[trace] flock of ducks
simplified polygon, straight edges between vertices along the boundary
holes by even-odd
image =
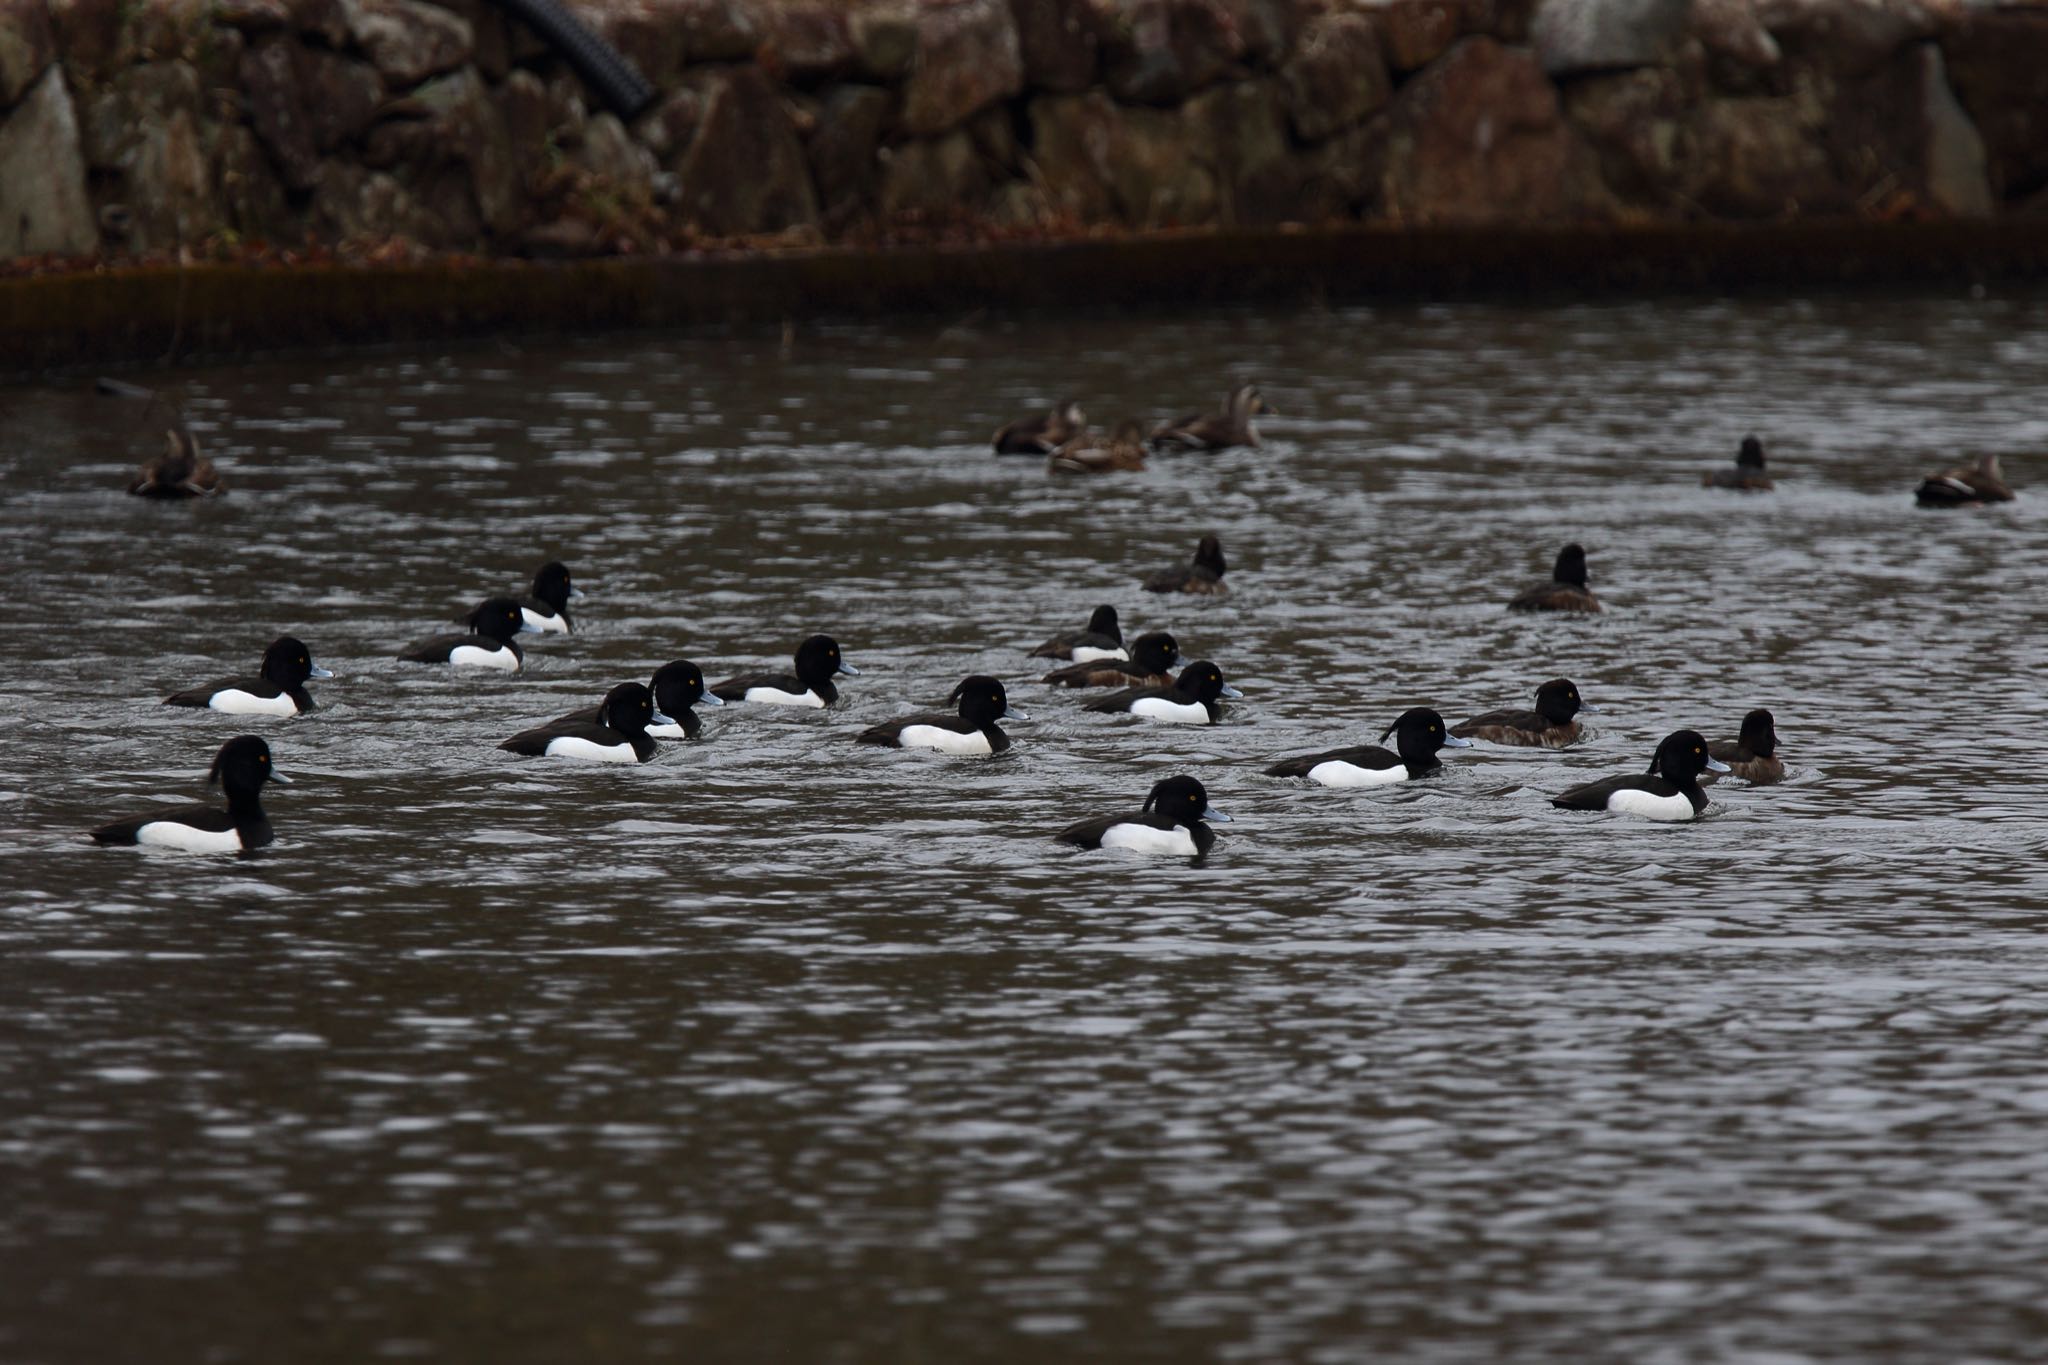
[[[595,704],[522,731],[499,746],[516,754],[610,763],[645,763],[658,752],[657,739],[698,740],[704,728],[695,708],[743,704],[827,708],[839,700],[835,677],[859,675],[830,636],[819,634],[799,643],[789,671],[747,672],[711,686],[688,659],[663,664],[648,683],[620,682]],[[1580,738],[1579,714],[1592,711],[1569,678],[1554,678],[1536,688],[1533,708],[1492,710],[1452,727],[1427,706],[1405,711],[1372,743],[1289,757],[1264,767],[1265,774],[1332,787],[1372,787],[1426,778],[1442,769],[1440,751],[1487,744],[1562,749]],[[1040,680],[1053,689],[1109,689],[1085,709],[1172,724],[1215,724],[1225,701],[1243,698],[1212,660],[1184,663],[1172,633],[1152,630],[1125,642],[1114,605],[1097,606],[1084,628],[1055,635],[1030,652],[1061,663]],[[1760,786],[1784,780],[1772,713],[1759,708],[1745,715],[1737,737],[1711,742],[1690,728],[1667,735],[1644,771],[1580,785],[1551,798],[1562,809],[1614,811],[1664,821],[1694,820],[1708,804],[1701,786],[1726,773]],[[1041,454],[1055,473],[1143,469],[1146,451],[1199,451],[1260,444],[1254,420],[1273,411],[1249,383],[1232,390],[1221,411],[1160,423],[1147,435],[1137,422],[1123,421],[1106,441],[1091,434],[1080,406],[1071,401],[1001,428],[992,441],[998,454]],[[225,792],[226,807],[196,806],[116,820],[91,832],[97,842],[244,854],[273,841],[259,795],[265,782],[283,782],[264,738],[244,734],[222,745],[207,776]],[[434,634],[404,647],[400,661],[517,672],[524,658],[519,635],[571,633],[570,602],[582,595],[564,563],[543,565],[525,596],[491,596],[461,619],[466,630]],[[1140,810],[1079,822],[1054,837],[1069,844],[1200,858],[1216,840],[1207,822],[1225,820],[1196,778],[1180,774],[1153,785]],[[971,756],[994,756],[1012,747],[1000,721],[1023,718],[994,676],[964,677],[947,699],[952,711],[915,713],[857,733],[859,743]],[[292,716],[315,707],[305,683],[330,677],[302,641],[286,635],[267,648],[256,673],[177,692],[165,704],[234,714]],[[166,453],[145,465],[129,492],[152,497],[217,497],[226,485],[180,419],[167,435]],[[1598,613],[1582,545],[1561,548],[1549,579],[1510,599],[1514,612]],[[1995,455],[1973,465],[1929,475],[1915,492],[1923,506],[1958,507],[2012,500]],[[1205,534],[1187,562],[1146,576],[1139,585],[1148,592],[1216,596],[1229,592],[1220,538]],[[1750,435],[1731,466],[1703,476],[1705,486],[1751,492],[1772,490],[1762,443]],[[102,390],[148,397],[148,391],[101,380]]]

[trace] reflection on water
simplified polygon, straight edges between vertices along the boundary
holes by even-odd
[[[70,383],[5,393],[0,778],[19,837],[0,923],[0,1356],[9,1359],[1141,1359],[2014,1357],[2041,1339],[2048,1238],[2048,896],[2040,469],[2048,428],[2020,378],[2048,370],[2038,298],[1391,310],[859,328],[661,337],[224,367],[170,375],[235,491],[214,505],[156,507],[118,493],[149,438],[136,408]],[[708,712],[709,739],[627,772],[513,758],[494,743],[678,656],[716,676],[775,663],[821,628],[863,669],[834,713]],[[1463,719],[1563,673],[1606,710],[1568,753],[1478,747],[1419,787],[1343,793],[1261,777],[1270,758],[1371,738],[1411,704]],[[1038,686],[1025,650],[1103,600],[1218,663],[1248,694],[1215,729],[1135,725]],[[983,444],[1002,421],[1072,391],[1100,424],[1209,405],[1250,376],[1280,411],[1264,450],[1156,460],[1143,476],[1060,482]],[[1774,710],[1793,776],[1773,790],[1724,781],[1703,824],[1678,828],[1550,809],[1546,797],[1590,776],[1637,769],[1671,728],[1724,736],[1755,705]],[[269,798],[280,844],[244,863],[92,849],[83,829],[161,798],[189,799],[223,737],[262,730],[296,785]],[[576,638],[531,641],[527,674],[476,678],[395,662],[394,649],[555,555],[589,588]],[[1236,821],[1203,867],[1072,852],[1047,837],[1074,818],[1129,807],[1171,770],[1192,771]],[[1033,719],[993,763],[857,748],[857,730],[940,699],[967,672],[998,674]],[[339,674],[300,721],[238,720],[160,708],[160,696],[254,662],[287,629]],[[2022,501],[1981,514],[1915,512],[1918,475],[1986,449],[2002,452]],[[1513,619],[1501,605],[1574,537],[1588,545],[1600,618]],[[1184,558],[1204,530],[1223,536],[1234,593],[1223,601],[1138,594],[1138,576]],[[1749,499],[1697,486],[1754,429],[1770,444],[1779,493]]]

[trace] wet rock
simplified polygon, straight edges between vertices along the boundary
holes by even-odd
[[[486,81],[495,84],[506,79],[512,66],[511,45],[511,23],[504,11],[490,0],[435,0],[438,4],[454,13],[470,26],[473,40],[472,62]],[[680,52],[680,35],[673,35],[670,45]],[[637,53],[634,58],[636,66],[641,63]]]
[[[1243,54],[1243,42],[1221,0],[1124,0],[1116,26],[1104,35],[1103,52],[1106,84],[1120,102],[1172,106],[1222,76]]]
[[[1018,93],[1023,87],[1023,68],[1018,38],[1007,0],[956,0],[924,9],[919,25],[916,63],[904,91],[902,125],[912,136],[927,136],[954,127],[985,106]]]
[[[768,10],[767,31],[760,46],[758,59],[765,69],[794,84],[809,85],[848,73],[854,64],[855,54],[845,14],[839,8],[822,5],[792,5]]]
[[[827,224],[845,224],[868,206],[880,172],[877,154],[892,105],[891,93],[876,86],[850,84],[831,88],[821,99],[816,129],[806,144],[806,152],[822,213]]]
[[[1294,51],[1305,16],[1294,0],[1222,0],[1222,5],[1238,35],[1241,46],[1241,60],[1254,68],[1267,69],[1279,66]]]
[[[51,0],[46,8],[58,55],[66,69],[72,89],[83,93],[99,86],[134,59],[133,43],[123,18],[124,0]]]
[[[1466,31],[1471,18],[1472,0],[1385,0],[1364,10],[1377,28],[1386,61],[1395,72],[1415,71],[1438,58]]]
[[[1650,66],[1667,61],[1685,29],[1691,0],[1544,0],[1533,17],[1531,40],[1545,73],[1556,77]]]
[[[344,0],[349,36],[371,61],[392,91],[406,89],[431,76],[451,71],[467,63],[474,49],[474,35],[468,23],[448,10],[416,0]]]
[[[277,32],[290,27],[291,15],[283,0],[217,0],[212,14],[215,22],[231,27],[251,36]]]
[[[1189,102],[1185,117],[1209,149],[1208,158],[1218,185],[1218,222],[1225,226],[1299,220],[1301,191],[1310,163],[1295,152],[1289,139],[1285,91],[1277,80],[1268,78],[1226,83],[1210,89]]]
[[[1603,183],[1619,197],[1646,207],[1668,208],[1683,166],[1694,158],[1687,116],[1696,105],[1697,90],[1689,90],[1686,78],[1671,68],[1647,67],[1572,81],[1563,94],[1567,116],[1596,157]]]
[[[871,4],[855,10],[848,19],[857,72],[869,80],[888,83],[897,81],[909,73],[917,55],[919,28],[917,8],[908,0],[890,4]]]
[[[433,168],[460,168],[467,171],[467,186],[473,199],[476,220],[495,234],[509,234],[521,224],[525,208],[511,150],[510,135],[496,105],[475,69],[467,66],[457,73],[436,79],[419,88],[413,97],[427,113],[431,150],[426,163]],[[415,183],[414,194],[424,202],[431,198]]]
[[[880,204],[883,215],[894,218],[906,215],[943,216],[974,214],[982,207],[994,183],[965,129],[957,129],[939,138],[914,140],[883,150]]]
[[[56,59],[56,44],[48,7],[43,0],[0,0],[0,111],[18,102]]]
[[[241,54],[239,76],[251,128],[269,152],[287,184],[297,191],[311,188],[318,179],[320,161],[293,57],[294,43],[280,35],[260,39]]]
[[[674,26],[681,37],[685,60],[692,63],[717,63],[742,61],[751,59],[763,41],[764,33],[752,7],[744,0],[664,0],[662,12],[668,22]]]
[[[380,240],[397,237],[423,241],[433,233],[433,226],[405,186],[390,174],[339,161],[330,164],[312,205],[314,218],[336,241]]]
[[[1388,211],[1403,221],[1420,222],[1546,221],[1572,217],[1590,209],[1591,161],[1564,122],[1557,95],[1531,52],[1505,47],[1487,37],[1465,39],[1402,89],[1392,109],[1383,197]]]
[[[1941,42],[1949,80],[1961,105],[1983,138],[1991,189],[1998,200],[2012,202],[2033,196],[2048,185],[2048,59],[2048,8],[2012,8],[1972,12],[1943,35]]]
[[[1016,29],[1026,88],[1048,92],[1081,92],[1095,84],[1098,62],[1098,15],[1088,0],[1009,0],[1013,22]]]
[[[755,235],[796,227],[815,228],[819,215],[804,153],[774,88],[758,68],[743,66],[708,74],[700,79],[704,113],[689,144],[671,164],[682,188],[677,212],[698,230],[716,236]]]
[[[684,68],[683,40],[680,31],[658,10],[641,3],[624,0],[609,0],[603,5],[577,7],[582,18],[600,38],[612,46],[650,85],[659,90],[672,84]]]
[[[1391,86],[1374,26],[1359,13],[1337,12],[1310,19],[1291,58],[1281,70],[1288,115],[1296,135],[1307,143],[1321,142],[1383,107],[1391,96]]]
[[[1781,49],[1758,19],[1755,0],[1693,0],[1687,31],[1713,56],[1746,68],[1768,68],[1776,65],[1781,57]]]
[[[350,39],[349,0],[285,0],[293,28],[303,36],[316,39],[328,47],[337,50],[346,46]]]
[[[96,217],[86,191],[86,171],[77,121],[61,68],[52,64],[29,86],[0,123],[0,185],[6,186],[6,209],[0,216],[0,257],[53,253],[82,254],[93,250],[99,240]]]
[[[1987,217],[1993,206],[1982,141],[1950,91],[1939,49],[1932,42],[1910,45],[1877,71],[1842,83],[1823,123],[1822,140],[1836,174],[1862,213],[1883,217]]]
[[[703,98],[698,90],[687,87],[668,92],[634,123],[634,135],[661,161],[667,161],[678,149],[687,146],[702,115]],[[543,136],[546,128],[545,93],[538,80],[525,73],[515,73],[501,90],[501,107],[505,104],[511,81],[522,74],[526,74],[536,90],[540,90],[542,106],[537,125]],[[508,107],[508,123],[514,123],[515,142],[521,140],[525,122],[515,123]]]
[[[212,31],[211,12],[212,0],[150,0],[150,3],[130,7],[128,24],[139,56],[146,60],[197,60],[201,44]]]
[[[562,218],[527,230],[521,236],[519,246],[523,254],[539,259],[582,259],[606,254],[608,247],[596,226],[580,218]]]
[[[1115,217],[1115,202],[1110,189],[1111,163],[1122,135],[1122,113],[1101,90],[1083,94],[1042,96],[1031,101],[1028,110],[1035,159],[1043,188],[1055,213],[1082,223],[1106,222]]]
[[[1742,218],[1778,218],[1846,208],[1848,198],[1835,183],[1820,136],[1824,114],[1796,96],[1722,99],[1700,106],[1689,124],[1698,155],[1681,192],[1715,216]]]
[[[1787,57],[1804,61],[1839,75],[1860,75],[1875,69],[1907,46],[1932,36],[1935,30],[1934,18],[1919,0],[1756,0],[1756,17]]]
[[[293,68],[302,95],[307,122],[316,148],[327,154],[361,137],[370,124],[383,97],[382,82],[374,68],[327,50],[292,45]]]
[[[1224,190],[1209,148],[1198,134],[1198,128],[1182,111],[1133,109],[1125,116],[1124,132],[1112,170],[1111,185],[1122,219],[1133,226],[1150,227],[1210,224],[1219,220]]]
[[[651,196],[650,184],[656,169],[653,157],[635,141],[615,115],[605,112],[589,118],[582,143],[573,157],[575,164],[614,187],[623,188],[644,196]]]
[[[1363,216],[1377,207],[1385,174],[1390,119],[1383,115],[1341,133],[1308,155],[1308,173],[1299,193],[1297,220],[1312,223]]]
[[[291,209],[284,186],[256,135],[248,128],[232,125],[221,129],[215,154],[218,197],[222,207],[224,225],[245,239],[264,241],[295,241],[303,234],[296,215]]]

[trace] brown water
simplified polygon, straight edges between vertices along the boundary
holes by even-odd
[[[74,383],[0,391],[4,808],[17,833],[0,914],[0,1360],[709,1360],[2038,1359],[2048,1322],[2047,530],[2041,514],[2043,299],[2024,296],[1094,319],[659,337],[228,366],[170,374],[234,487],[214,505],[151,506],[118,491],[151,438],[134,407]],[[494,743],[679,655],[717,675],[773,663],[821,628],[864,670],[835,712],[708,711],[709,738],[628,772],[512,757]],[[1242,374],[1281,410],[1264,451],[1158,461],[1144,476],[1071,484],[984,451],[999,422],[1071,390],[1103,421],[1206,407]],[[1042,689],[1024,650],[1103,600],[1212,659],[1249,695],[1211,730],[1131,724]],[[1328,792],[1260,776],[1266,759],[1373,737],[1409,704],[1459,717],[1526,699],[1558,673],[1607,710],[1567,754],[1479,747],[1407,790]],[[1754,705],[1774,710],[1793,776],[1776,789],[1725,782],[1696,826],[1554,811],[1546,797],[1592,775],[1635,770],[1673,727],[1727,735]],[[163,798],[189,798],[222,739],[265,732],[295,785],[269,797],[280,842],[245,862],[94,848],[82,831]],[[525,675],[467,677],[394,661],[397,647],[558,555],[588,589],[578,636],[534,643]],[[1046,837],[1076,817],[1128,808],[1169,771],[1194,772],[1235,822],[1204,866],[1062,849]],[[859,749],[855,730],[939,698],[967,671],[996,672],[1034,717],[998,762]],[[157,706],[169,691],[238,670],[289,629],[341,675],[297,721],[220,718]],[[1500,608],[1571,537],[1586,542],[1606,616],[1513,619]],[[1918,513],[1909,490],[1926,469],[1999,450],[2023,500],[1983,513]],[[1134,583],[1216,530],[1232,559],[1228,601],[1147,598]],[[1751,429],[1771,446],[1780,492],[1750,499],[1697,486]]]

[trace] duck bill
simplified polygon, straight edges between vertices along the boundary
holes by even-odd
[[[545,633],[542,627],[538,626],[522,617],[520,624],[514,634],[540,634]]]
[[[698,700],[698,704],[714,707],[722,707],[727,704],[723,699],[712,693],[706,691]]]
[[[653,726],[676,725],[675,721],[658,709],[654,709],[648,723]]]
[[[837,673],[849,676],[860,676],[860,670],[848,663],[841,661],[836,668]]]
[[[1029,722],[1031,718],[1029,714],[1007,706],[1002,714],[1004,719],[1008,719]]]
[[[1602,714],[1603,710],[1600,706],[1586,703],[1581,703],[1579,710],[1581,713],[1592,714]]]
[[[311,667],[308,677],[313,680],[332,680],[336,675],[330,670],[316,665]]]
[[[1218,695],[1224,699],[1243,699],[1244,693],[1233,685],[1225,684]]]
[[[1206,806],[1200,818],[1210,822],[1233,823],[1232,817],[1211,806]]]
[[[1706,771],[1718,773],[1727,773],[1731,771],[1730,765],[1710,756],[1706,760]]]
[[[577,587],[572,585],[568,590],[567,596],[570,600],[583,598],[588,595],[584,591]]]
[[[1474,747],[1472,739],[1447,734],[1443,740],[1443,748],[1461,749]]]
[[[273,767],[268,770],[267,776],[269,781],[287,785],[293,785],[293,780]]]

